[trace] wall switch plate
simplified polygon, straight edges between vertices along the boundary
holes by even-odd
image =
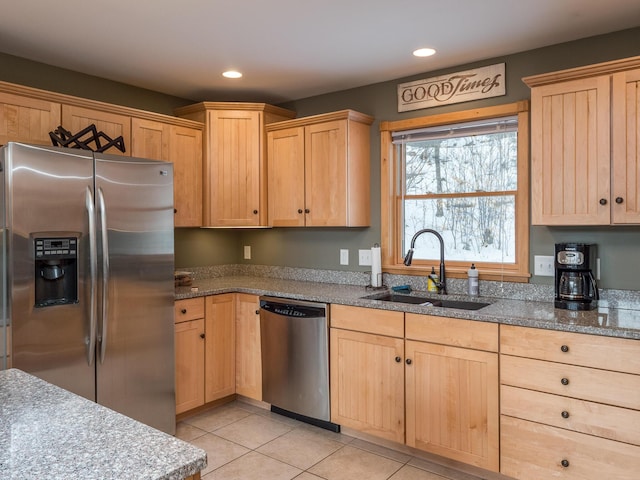
[[[251,246],[244,246],[244,259],[251,259]]]
[[[539,276],[555,276],[555,269],[554,264],[555,256],[545,256],[535,255],[534,258],[534,275]]]
[[[349,265],[349,250],[347,249],[340,249],[340,265]]]
[[[359,252],[359,265],[362,266],[371,266],[372,264],[371,254],[371,250],[369,249],[360,249]]]

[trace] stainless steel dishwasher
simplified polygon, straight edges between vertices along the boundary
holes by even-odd
[[[263,296],[260,300],[260,318],[261,332],[263,401],[271,404],[271,410],[334,431],[339,431],[339,426],[330,422],[328,310],[326,304]]]

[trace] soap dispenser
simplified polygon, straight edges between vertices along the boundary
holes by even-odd
[[[471,267],[468,271],[468,295],[473,296],[479,296],[479,273],[477,268],[476,270],[475,264],[472,263]]]

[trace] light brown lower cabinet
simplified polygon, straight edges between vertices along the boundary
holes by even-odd
[[[534,480],[552,478],[572,480],[599,480],[605,478],[628,480],[640,478],[640,356],[640,341],[502,325],[500,329],[501,357],[501,473],[520,480]]]
[[[235,370],[235,293],[205,296],[205,329],[206,333],[205,346],[205,403],[210,402],[234,394],[236,385]]]
[[[236,345],[236,393],[243,396],[260,401],[262,400],[262,372],[259,303],[259,297],[256,295],[236,293],[236,335],[235,339]]]
[[[496,324],[337,305],[331,305],[331,395],[332,421],[338,424],[452,459],[494,471],[499,470],[499,415],[498,328]]]
[[[175,301],[175,365],[176,415],[204,404],[204,374],[205,340],[204,297]]]

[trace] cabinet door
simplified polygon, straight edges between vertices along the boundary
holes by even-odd
[[[174,223],[176,227],[197,227],[202,226],[202,161],[203,157],[202,150],[202,131],[195,129],[178,126],[170,126],[169,155],[168,160],[174,164],[174,204],[175,214]]]
[[[231,395],[235,393],[235,299],[234,294],[223,294],[206,297],[205,312],[205,330],[206,334],[205,349],[205,402],[210,402]]]
[[[331,398],[331,418],[332,422],[399,443],[404,443],[404,350],[404,339],[363,333],[332,328],[330,332],[330,376]]]
[[[169,157],[170,131],[170,125],[160,122],[135,118],[131,118],[131,125],[132,130],[131,139],[131,156],[136,157],[167,161]]]
[[[420,342],[406,341],[406,441],[407,445],[483,468],[495,471],[499,469],[499,415],[498,354]]]
[[[206,195],[208,203],[205,207],[205,222],[207,226],[256,226],[266,224],[266,213],[262,211],[266,204],[266,167],[262,153],[263,143],[262,112],[251,111],[219,110],[209,112],[209,137],[208,172],[206,180]]]
[[[196,319],[175,324],[175,367],[176,389],[176,415],[204,404],[204,365],[205,343],[205,328],[204,319]]]
[[[260,401],[262,400],[262,368],[260,334],[259,297],[255,295],[243,294],[238,293],[236,297],[236,393]]]
[[[0,93],[0,146],[12,141],[35,144],[52,145],[49,133],[54,130],[60,125],[61,117],[61,104],[6,93]]]
[[[640,224],[640,76],[640,70],[634,70],[613,75],[613,105],[612,120],[613,124],[612,133],[613,162],[612,197],[613,223],[623,224],[628,223]]]
[[[305,204],[308,211],[306,218],[306,226],[347,226],[347,181],[349,173],[347,167],[347,127],[346,120],[338,120],[307,126],[305,132]]]
[[[305,171],[304,160],[304,127],[299,127],[269,132],[267,136],[268,180],[268,194],[269,226],[305,226],[305,192],[304,175]]]
[[[112,139],[122,136],[124,141],[125,149],[124,153],[114,147],[108,149],[103,153],[118,155],[131,156],[131,117],[102,111],[67,105],[62,105],[62,126],[73,134],[77,133],[88,126],[94,124],[98,132],[103,132]]]
[[[532,225],[598,225],[610,223],[610,76],[601,76],[532,88],[531,162]]]

